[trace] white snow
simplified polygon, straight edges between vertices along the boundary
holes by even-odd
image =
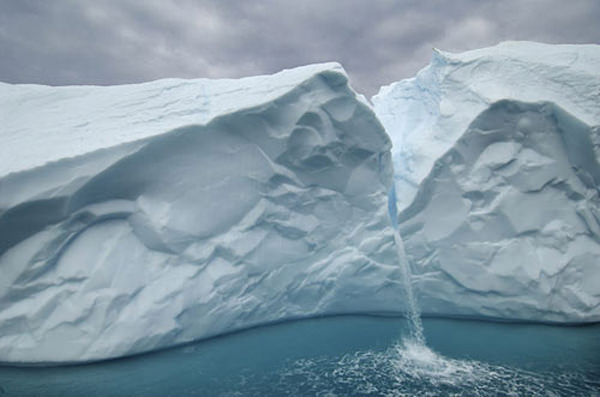
[[[168,130],[191,124],[205,124],[216,117],[240,110],[254,107],[275,100],[293,89],[312,75],[325,71],[345,73],[338,63],[325,63],[284,70],[272,76],[256,76],[239,79],[166,79],[139,84],[131,84],[111,86],[71,86],[50,88],[42,85],[0,83],[0,124],[2,128],[2,144],[0,148],[0,176],[13,172],[30,169],[50,162],[83,154],[96,150],[161,134]]]
[[[600,203],[598,195],[600,180],[600,45],[552,45],[524,42],[507,42],[494,47],[457,54],[434,51],[433,62],[415,77],[385,87],[373,98],[376,112],[391,137],[400,227],[412,265],[418,297],[424,313],[538,321],[585,322],[600,320]]]
[[[401,283],[387,210],[387,196],[392,180],[389,139],[366,102],[349,88],[345,71],[337,64],[320,64],[286,71],[273,75],[234,80],[164,80],[136,85],[109,87],[55,87],[1,84],[0,185],[0,362],[59,362],[103,359],[151,350],[251,326],[282,320],[328,314],[402,310]]]

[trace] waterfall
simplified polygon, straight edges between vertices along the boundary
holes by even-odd
[[[396,196],[395,187],[392,188],[388,196],[388,210],[394,231],[394,240],[396,247],[398,260],[402,273],[406,295],[407,302],[406,313],[410,329],[410,334],[412,341],[420,345],[424,345],[425,341],[419,307],[413,291],[411,277],[411,269],[406,254],[403,241],[401,237],[397,220]]]

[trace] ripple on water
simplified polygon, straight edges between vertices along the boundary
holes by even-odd
[[[581,395],[592,396],[600,396],[600,384],[581,373],[568,373],[532,372],[521,369],[489,364],[477,361],[452,359],[441,356],[425,345],[409,339],[405,340],[382,352],[364,351],[333,358],[302,359],[289,363],[284,369],[261,380],[243,379],[246,387],[224,395],[238,395],[241,389],[243,395],[278,395],[297,396],[304,395],[327,396],[365,395],[390,396],[487,396],[491,395],[510,396],[534,395],[541,396]]]

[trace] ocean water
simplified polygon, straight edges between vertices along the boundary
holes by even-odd
[[[600,325],[573,327],[441,319],[423,319],[424,337],[428,344],[413,342],[409,322],[403,318],[356,316],[339,316],[297,321],[256,328],[162,351],[121,359],[83,365],[56,367],[0,367],[0,396],[7,396],[262,396],[559,396],[600,396]]]

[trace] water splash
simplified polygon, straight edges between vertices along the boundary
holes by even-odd
[[[477,396],[500,395],[584,395],[597,396],[599,392],[598,383],[580,373],[567,373],[535,372],[499,365],[494,365],[472,360],[458,360],[447,358],[437,354],[424,345],[410,340],[405,340],[402,344],[398,344],[383,352],[369,351],[358,352],[340,357],[325,357],[314,359],[304,359],[295,361],[283,370],[259,382],[263,385],[260,393],[245,389],[251,395],[264,395],[266,384],[272,393],[293,396],[311,395],[334,396],[348,395],[401,396],[435,396],[444,395]]]
[[[549,372],[534,372],[507,366],[490,364],[478,361],[447,358],[435,352],[426,345],[419,307],[413,290],[410,267],[397,222],[396,193],[393,187],[388,197],[388,211],[394,231],[394,238],[399,266],[402,272],[406,297],[409,334],[384,351],[361,351],[341,356],[301,359],[290,362],[281,370],[270,374],[259,380],[244,381],[244,395],[276,395],[299,396],[309,395],[330,396],[435,396],[444,395],[477,396],[500,395],[584,395],[599,396],[600,384],[583,373]],[[234,392],[222,395],[240,395]]]
[[[407,316],[410,328],[410,336],[415,344],[421,345],[425,345],[425,340],[419,307],[415,297],[412,285],[410,265],[406,254],[403,241],[400,234],[397,219],[396,196],[395,187],[392,187],[388,197],[388,210],[394,231],[394,240],[397,252],[397,258],[401,269],[404,282],[407,304]]]
[[[265,391],[293,396],[298,395],[350,395],[425,396],[452,395],[481,396],[504,394],[509,395],[561,395],[565,394],[598,395],[599,384],[580,373],[542,373],[470,360],[462,360],[447,358],[433,351],[426,345],[419,307],[412,287],[410,267],[397,222],[396,193],[393,187],[388,197],[388,209],[393,228],[398,260],[403,277],[407,303],[406,307],[409,329],[409,335],[384,351],[361,351],[340,357],[325,357],[314,359],[302,359],[291,362],[283,369],[268,376],[255,384],[259,385],[256,390],[245,388],[247,395],[264,395]]]

